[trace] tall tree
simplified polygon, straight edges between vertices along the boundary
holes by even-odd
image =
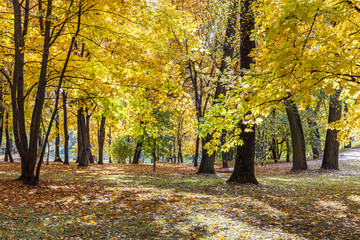
[[[232,184],[259,184],[255,176],[254,168],[255,154],[255,124],[249,123],[242,121],[238,124],[241,131],[240,136],[244,144],[237,146],[237,151],[234,170],[227,183]],[[253,2],[252,0],[240,0],[241,7],[240,28],[240,34],[241,38],[240,45],[240,68],[246,70],[251,68],[252,59],[249,55],[255,46],[255,41],[251,39],[250,35],[254,28],[254,15],[251,9],[251,6]],[[246,114],[251,116],[251,111]]]

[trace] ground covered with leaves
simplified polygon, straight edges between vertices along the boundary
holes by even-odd
[[[290,167],[257,167],[256,173],[261,186],[230,186],[225,183],[230,173],[219,170],[217,176],[202,176],[194,174],[197,170],[189,164],[158,164],[156,173],[153,173],[151,165],[135,165],[117,164],[93,165],[87,168],[77,168],[75,164],[67,166],[57,163],[52,163],[43,167],[40,185],[36,187],[28,187],[14,180],[20,173],[20,163],[0,163],[0,239],[360,239],[360,164],[356,161],[341,162],[341,171],[333,172],[320,172],[317,165],[311,165],[310,170],[302,173],[289,174]]]

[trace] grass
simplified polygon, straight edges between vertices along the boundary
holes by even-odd
[[[257,168],[257,177],[261,186],[230,186],[225,183],[231,173],[220,173],[215,176],[200,176],[194,174],[196,170],[189,164],[158,164],[157,172],[153,174],[151,165],[107,164],[103,166],[93,165],[86,169],[54,163],[43,167],[40,186],[36,187],[23,186],[20,182],[11,180],[18,176],[20,169],[20,163],[6,163],[0,162],[0,239],[360,239],[360,162],[344,162],[340,164],[342,171],[332,172],[319,172],[316,165],[310,167],[309,171],[298,174],[289,174],[289,168],[282,169],[263,167]]]

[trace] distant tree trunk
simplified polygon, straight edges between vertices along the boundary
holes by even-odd
[[[255,154],[255,126],[251,126],[251,131],[245,131],[248,127],[248,125],[240,123],[240,127],[241,131],[240,137],[243,141],[243,145],[237,147],[237,152],[235,161],[235,165],[233,173],[227,181],[228,184],[259,184],[255,176],[254,164]]]
[[[80,109],[78,110],[77,119],[77,143],[78,147],[77,152],[77,156],[76,163],[79,163],[80,159],[83,152],[83,142],[82,135],[81,122],[83,117],[82,114],[82,109]]]
[[[109,128],[109,129],[108,133],[109,131],[108,136],[108,145],[110,146],[112,143],[111,128],[110,126]],[[109,163],[112,163],[111,157],[109,154]]]
[[[278,143],[276,139],[274,138],[272,138],[272,142],[270,146],[271,157],[274,162],[277,163],[278,161]]]
[[[56,113],[55,121],[56,131],[55,148],[55,153],[54,162],[63,162],[61,158],[60,157],[60,141],[59,124],[59,115],[60,114]]]
[[[198,135],[196,138],[195,152],[194,161],[194,167],[197,167],[198,165],[199,149],[199,147],[200,139]]]
[[[307,170],[306,153],[304,135],[303,131],[302,124],[299,113],[298,112],[297,106],[291,101],[285,101],[287,115],[290,127],[292,143],[293,155],[293,164],[292,171],[303,170]]]
[[[153,170],[155,173],[156,169],[156,162],[157,158],[156,153],[156,141],[157,140],[153,139],[153,146],[151,152],[153,164]]]
[[[286,139],[286,150],[287,148],[286,153],[286,162],[290,162],[290,144],[288,139]]]
[[[337,136],[338,130],[334,129],[327,129],[327,130],[324,153],[321,169],[323,169],[338,170],[339,168],[338,162],[339,148],[339,143],[337,140]],[[341,91],[342,90],[338,89],[335,94],[334,94],[330,97],[329,112],[328,122],[329,124],[337,121],[340,120],[341,116],[341,101],[340,103],[339,98]]]
[[[102,116],[100,126],[98,142],[99,154],[98,164],[103,164],[103,150],[105,138],[105,124],[106,118],[103,114]]]
[[[343,147],[345,148],[351,148],[352,147],[352,143],[354,139],[353,137],[349,137],[351,138],[347,140],[350,141]],[[347,114],[348,110],[348,106],[345,102],[344,104],[344,108],[345,116]]]
[[[63,122],[64,132],[64,164],[69,164],[69,134],[68,130],[67,113],[67,94],[64,90],[62,93],[63,99],[63,112],[64,118]]]
[[[228,162],[229,160],[229,152],[225,152],[223,151],[221,152],[222,156],[222,162],[223,166],[221,167],[225,168],[229,168]],[[221,140],[221,144],[224,145],[226,141],[226,132],[224,129],[222,132]]]
[[[178,156],[179,162],[183,163],[182,148],[181,138],[180,140],[179,138],[178,145]]]
[[[8,124],[6,124],[5,130],[6,144],[5,155],[5,159],[3,160],[8,161],[8,157],[10,161],[10,162],[14,162],[11,152],[12,144],[8,128]]]
[[[47,160],[46,165],[49,165],[49,161],[50,149],[50,144],[48,141],[47,146]],[[45,142],[44,144],[46,144]]]
[[[215,160],[215,153],[212,153],[212,155],[209,155],[207,149],[205,149],[205,144],[209,142],[212,138],[212,135],[208,133],[205,139],[202,139],[202,158],[200,164],[200,166],[197,172],[197,174],[215,174],[215,170],[214,166]]]
[[[86,122],[85,127],[86,130],[85,135],[86,133],[85,137],[88,139],[86,140],[87,146],[85,146],[87,150],[88,152],[89,150],[89,161],[91,164],[94,163],[94,159],[93,155],[91,151],[91,147],[90,134],[90,115],[92,115],[87,112],[89,111],[86,111],[85,124]]]
[[[313,110],[309,108],[306,110],[311,112],[312,114],[314,116],[310,116],[307,121],[310,131],[310,142],[312,150],[313,159],[320,158],[323,156],[322,152],[320,134],[318,124],[317,125],[316,118],[318,111],[319,113],[320,108],[321,100],[319,100],[316,105],[314,110]]]

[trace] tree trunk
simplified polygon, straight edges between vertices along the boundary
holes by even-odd
[[[90,115],[87,110],[86,112],[85,123],[86,123],[85,125],[86,133],[85,137],[87,138],[87,142],[86,140],[87,145],[85,147],[89,153],[89,161],[92,165],[94,163],[94,159],[93,155],[91,151],[91,147],[90,134]]]
[[[179,138],[178,145],[178,156],[179,162],[183,163],[182,148],[181,138],[180,140]]]
[[[312,151],[313,159],[321,158],[323,156],[321,146],[321,142],[319,129],[317,125],[316,121],[315,121],[311,119],[307,121],[310,129],[310,140]]]
[[[338,130],[334,129],[329,129],[328,127],[327,131],[325,145],[324,154],[322,162],[321,169],[338,170],[339,168],[338,162],[339,148],[339,143],[337,140],[337,136]],[[339,97],[341,92],[342,91],[338,89],[335,94],[330,97],[329,112],[328,122],[329,124],[337,121],[340,120],[341,116],[341,102],[339,101]]]
[[[69,164],[69,134],[68,130],[67,113],[67,94],[64,90],[62,93],[63,99],[63,112],[64,118],[63,122],[64,132],[64,164]]]
[[[108,133],[109,131],[108,136],[108,145],[110,146],[112,143],[111,128],[110,126],[109,128],[109,129]],[[111,156],[109,156],[109,163],[112,163]]]
[[[208,133],[205,139],[202,139],[202,158],[200,164],[200,166],[197,172],[197,174],[215,174],[215,167],[214,169],[215,158],[216,154],[214,153],[211,155],[208,154],[208,150],[206,149],[205,148],[205,144],[209,142],[212,139],[212,135]]]
[[[286,139],[286,150],[287,148],[286,153],[286,162],[290,162],[290,144],[288,139]]]
[[[272,142],[269,151],[270,149],[272,161],[273,159],[276,164],[278,161],[278,143],[276,139],[274,138],[272,138]]]
[[[5,131],[6,142],[5,157],[5,161],[8,161],[9,158],[10,162],[14,162],[11,152],[12,144],[8,128],[8,124],[6,124]]]
[[[303,131],[302,124],[299,113],[298,112],[297,106],[291,101],[285,101],[287,115],[290,127],[292,143],[293,155],[293,166],[291,171],[305,170],[307,169],[306,154],[304,135]]]
[[[228,184],[259,184],[255,176],[254,164],[255,154],[255,126],[251,126],[251,131],[245,131],[248,127],[248,125],[240,123],[240,127],[241,131],[240,137],[243,141],[243,145],[237,147],[237,152],[235,161],[235,165],[233,173],[227,181]]]
[[[142,148],[143,140],[143,136],[139,141],[138,139],[136,146],[134,155],[133,160],[133,162],[131,163],[135,164],[139,164],[140,157]]]
[[[98,164],[103,164],[103,150],[105,139],[105,124],[106,118],[103,114],[102,116],[100,126],[98,142],[99,151],[99,155]]]
[[[60,114],[56,113],[55,121],[56,131],[55,148],[55,153],[54,162],[63,162],[60,156],[60,141],[59,124],[59,115]]]
[[[78,143],[78,145],[81,150],[79,157],[79,162],[78,166],[85,166],[85,167],[89,165],[90,151],[89,147],[90,145],[88,141],[90,139],[87,137],[86,122],[85,117],[83,113],[83,109],[81,107],[78,111],[79,124],[78,128],[80,131],[80,136],[81,142]]]
[[[195,150],[194,163],[194,167],[197,167],[198,165],[199,150],[199,146],[200,140],[199,136],[197,136],[196,141]]]

